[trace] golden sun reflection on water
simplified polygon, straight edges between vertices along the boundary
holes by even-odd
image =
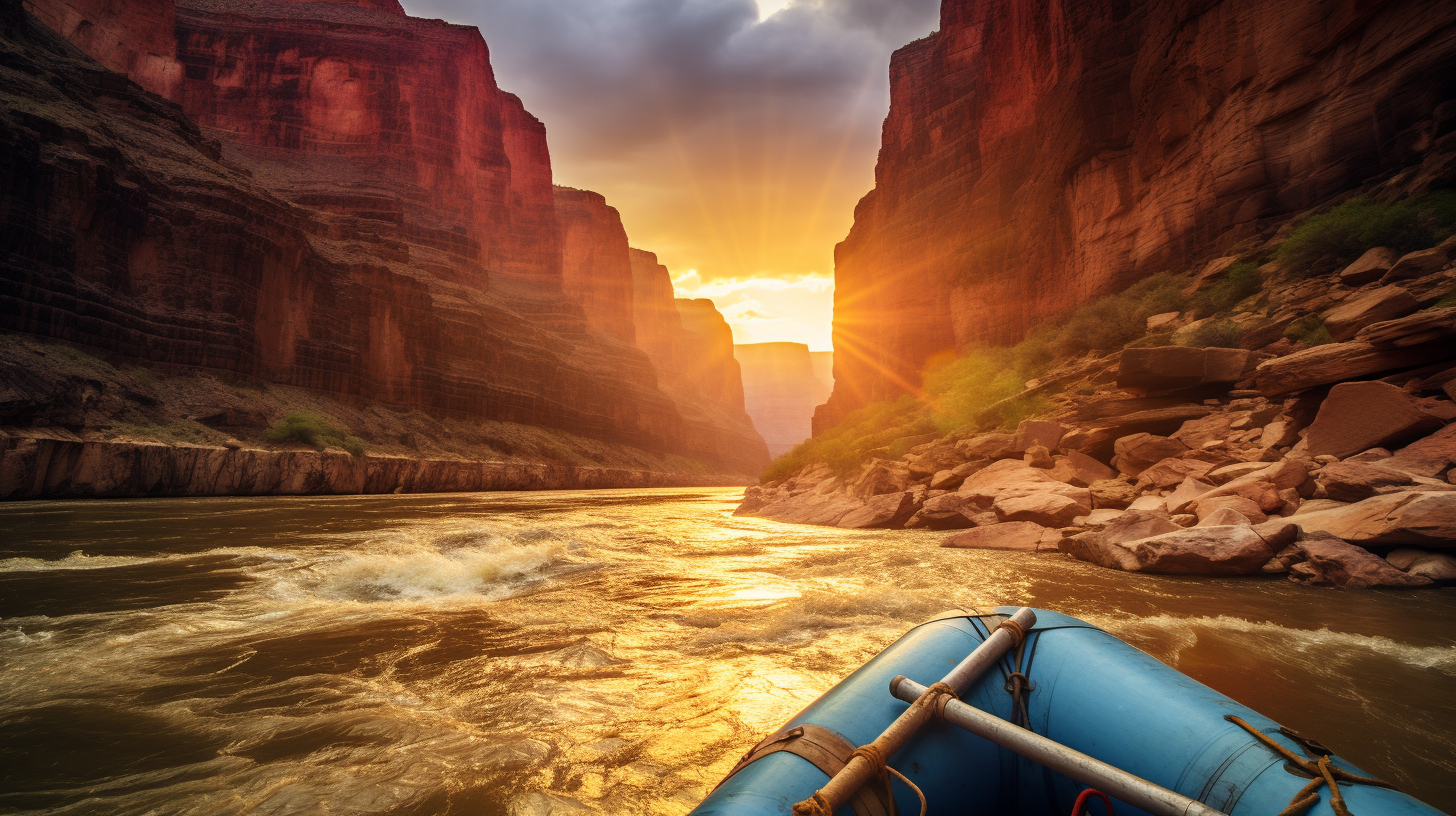
[[[1456,811],[1456,593],[1311,592],[1276,580],[1171,579],[1109,572],[1056,555],[946,550],[935,533],[827,530],[731,516],[739,489],[398,497],[59,503],[0,506],[0,656],[0,760],[0,810],[10,806],[6,791],[25,784],[29,812],[58,813],[100,808],[112,813],[330,812],[344,814],[488,812],[522,816],[582,813],[684,813],[752,746],[911,626],[946,609],[1030,603],[1086,618],[1216,688],[1323,742],[1439,807]]]

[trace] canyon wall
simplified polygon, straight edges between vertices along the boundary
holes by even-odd
[[[703,419],[686,419],[662,389],[650,358],[626,342],[608,342],[563,287],[563,255],[544,127],[494,81],[485,42],[474,28],[406,17],[391,0],[351,3],[191,0],[175,9],[176,56],[184,71],[172,95],[181,109],[68,52],[55,35],[7,3],[4,34],[14,57],[0,68],[0,145],[6,152],[0,194],[0,328],[104,351],[157,371],[182,370],[302,388],[349,404],[551,428],[658,453],[694,457],[706,473],[757,473],[758,456],[703,441]],[[33,0],[42,17],[55,20],[81,0]],[[128,22],[127,7],[96,4]]]
[[[146,90],[169,99],[175,99],[182,74],[181,64],[176,59],[175,8],[172,0],[25,0],[24,7],[41,22],[110,70],[125,74]]]
[[[634,284],[628,239],[617,211],[599,193],[556,186],[554,196],[562,253],[563,287],[567,295],[581,304],[589,324],[600,332],[627,344],[634,344],[633,305]]]
[[[1177,271],[1381,174],[1418,162],[1433,139],[1456,122],[1456,4],[1431,0],[1320,0],[1281,4],[1250,0],[1093,0],[1071,4],[1045,0],[943,0],[939,31],[896,52],[891,63],[891,108],[884,125],[875,188],[858,204],[851,234],[836,248],[835,393],[816,418],[816,430],[832,426],[853,408],[915,388],[927,359],[978,342],[1005,344],[1082,303],[1159,271]]]
[[[630,256],[634,282],[633,316],[638,346],[650,357],[658,372],[661,387],[677,404],[687,426],[686,435],[690,444],[700,446],[698,456],[733,457],[742,472],[750,468],[756,473],[769,463],[769,454],[765,441],[745,410],[743,376],[735,356],[731,329],[710,299],[675,299],[669,270],[657,261],[656,254],[633,248]]]
[[[832,386],[816,367],[807,345],[787,342],[737,345],[733,354],[741,367],[746,410],[767,444],[770,455],[776,457],[787,452],[811,435],[811,422],[815,408],[829,396]]]

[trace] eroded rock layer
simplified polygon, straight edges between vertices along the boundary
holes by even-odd
[[[628,238],[618,213],[599,193],[556,186],[554,195],[562,252],[563,287],[567,295],[581,304],[590,325],[601,333],[630,345],[636,340],[633,319],[633,278]]]
[[[737,452],[716,456],[690,433],[676,405],[658,387],[649,357],[626,342],[606,342],[563,288],[562,256],[544,127],[495,84],[484,43],[476,29],[405,17],[391,3],[197,2],[176,10],[181,110],[79,56],[17,7],[6,3],[0,141],[5,151],[0,321],[5,329],[100,349],[150,367],[195,371],[298,387],[342,401],[421,410],[440,416],[560,428],[581,436],[668,454],[694,454],[710,472],[756,472]],[[61,0],[37,0],[55,11]]]
[[[1308,2],[1099,0],[1069,4],[1037,0],[943,0],[939,32],[898,50],[891,63],[891,109],[885,124],[874,190],[858,204],[853,230],[836,251],[836,391],[815,425],[828,428],[853,408],[913,388],[930,357],[975,342],[1014,343],[1028,328],[1149,274],[1185,268],[1194,257],[1233,245],[1274,223],[1395,168],[1418,163],[1429,144],[1456,124],[1456,32],[1456,4],[1416,0],[1368,3],[1321,0]]]
[[[758,472],[769,463],[769,450],[745,409],[743,376],[734,355],[732,330],[710,300],[675,299],[669,270],[657,261],[656,254],[633,248],[630,255],[634,280],[633,313],[638,347],[644,350],[657,368],[662,389],[675,400],[683,415],[690,447],[700,456],[730,457],[742,472]]]

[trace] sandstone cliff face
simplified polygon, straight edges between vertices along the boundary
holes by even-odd
[[[6,152],[0,198],[5,227],[0,240],[0,327],[119,354],[139,364],[302,388],[346,403],[426,412],[434,416],[536,425],[668,455],[687,455],[716,472],[755,473],[758,459],[690,437],[676,404],[656,387],[657,374],[646,355],[626,344],[603,343],[562,287],[561,251],[543,127],[494,83],[484,43],[473,29],[347,4],[269,2],[207,5],[179,9],[176,24],[186,76],[177,94],[187,115],[91,63],[65,55],[53,34],[8,6],[4,42],[12,57],[0,70],[0,145]]]
[[[1328,0],[1283,4],[1243,0],[1096,0],[1072,5],[1039,0],[943,0],[940,31],[897,52],[891,63],[891,110],[885,123],[875,189],[858,204],[853,230],[836,251],[836,391],[815,425],[826,428],[855,407],[914,388],[929,357],[976,341],[1015,342],[1028,328],[1146,275],[1184,268],[1201,254],[1216,252],[1381,173],[1418,162],[1433,138],[1453,125],[1456,69],[1456,4],[1410,0],[1374,3]]]
[[[734,356],[741,366],[746,410],[767,443],[770,455],[776,457],[787,452],[811,435],[811,422],[815,408],[829,396],[831,389],[829,382],[821,378],[807,345],[786,342],[739,345],[734,347]]]
[[[742,472],[760,470],[770,462],[767,445],[745,410],[743,377],[733,353],[732,331],[710,300],[675,299],[669,269],[658,263],[655,254],[633,248],[630,255],[634,280],[633,313],[638,346],[650,357],[658,372],[661,387],[677,404],[687,426],[686,436],[700,456],[732,457]]]
[[[174,100],[183,70],[176,58],[175,9],[172,0],[128,0],[124,3],[107,0],[26,0],[24,7],[45,25],[91,56],[108,69],[125,74],[148,91]]]
[[[555,187],[555,206],[562,251],[563,287],[567,295],[581,304],[590,325],[605,335],[628,344],[634,343],[635,333],[633,322],[633,275],[628,239],[617,211],[598,193],[562,187]]]

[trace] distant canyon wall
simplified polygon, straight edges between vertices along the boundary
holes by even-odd
[[[928,358],[978,342],[1015,343],[1028,329],[1150,274],[1184,270],[1192,261],[1258,234],[1274,221],[1305,210],[1382,173],[1419,162],[1433,139],[1456,121],[1456,4],[1434,0],[1319,0],[1279,4],[1256,0],[1093,0],[1071,4],[1042,0],[942,0],[940,31],[897,51],[891,62],[891,108],[884,125],[874,189],[857,205],[852,232],[836,249],[835,394],[816,419],[816,428],[830,427],[854,408],[913,389]]]
[[[815,408],[827,399],[833,389],[829,371],[832,353],[811,353],[807,345],[787,342],[736,345],[733,352],[741,367],[746,409],[768,446],[770,455],[777,457],[787,452],[812,434],[811,423]]]
[[[734,354],[732,330],[710,300],[675,299],[669,268],[659,263],[654,253],[633,248],[630,254],[634,286],[633,314],[638,346],[645,351],[658,371],[663,390],[677,402],[689,427],[688,436],[703,448],[700,455],[732,458],[760,470],[769,463],[769,450],[761,433],[745,409],[743,375]]]
[[[0,109],[0,147],[5,148],[0,327],[104,350],[147,366],[187,368],[308,388],[346,402],[559,428],[586,437],[697,459],[707,472],[755,473],[768,460],[749,424],[688,414],[661,387],[652,359],[633,345],[631,261],[617,215],[592,193],[557,197],[543,125],[496,84],[485,43],[475,28],[407,17],[393,0],[346,3],[214,0],[112,4],[83,0],[33,0],[27,5],[62,37],[176,106],[127,85],[126,79],[64,54],[52,35],[9,6],[4,35],[27,57],[0,67],[9,102]],[[145,66],[179,65],[176,77]]]

